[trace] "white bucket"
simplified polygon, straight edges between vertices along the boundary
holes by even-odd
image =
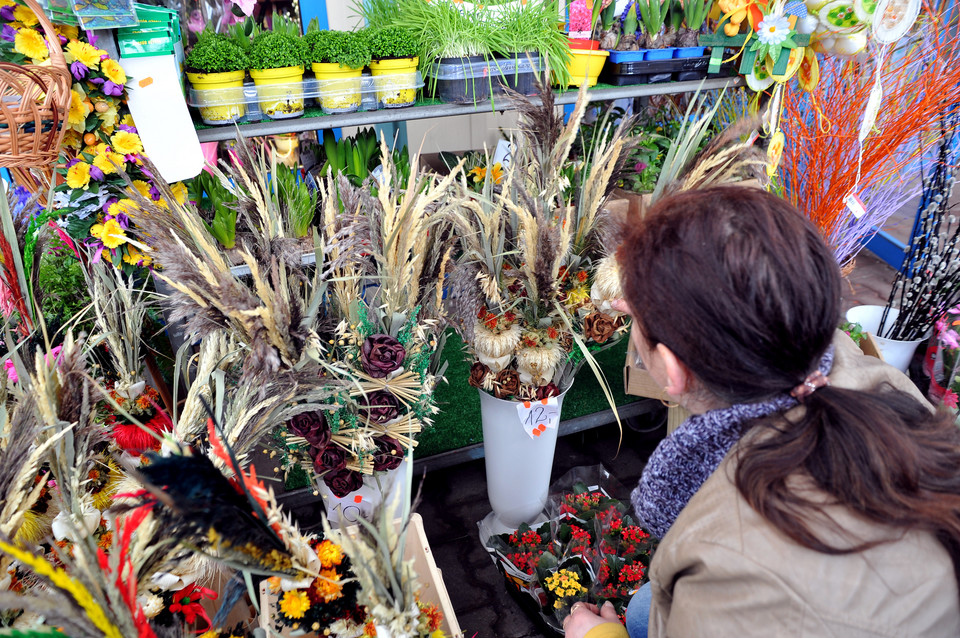
[[[873,335],[885,362],[901,371],[906,372],[917,348],[927,337],[910,341],[904,341],[885,338],[878,335],[881,319],[886,306],[874,305],[862,305],[854,307],[847,311],[846,318],[848,322],[860,324],[864,331]],[[890,309],[885,326],[888,330],[900,314],[898,309]]]
[[[500,530],[515,529],[522,523],[534,523],[545,507],[551,475],[558,431],[558,427],[546,428],[534,438],[527,434],[518,415],[518,402],[501,400],[481,390],[480,399],[488,496],[495,520],[490,522],[493,528]],[[558,408],[562,408],[565,392],[556,397]]]
[[[322,479],[316,481],[316,487],[324,503],[327,518],[333,529],[355,524],[361,518],[373,523],[373,515],[382,503],[389,503],[400,494],[400,498],[408,498],[405,478],[407,459],[405,459],[398,468],[374,475],[364,476],[362,486],[358,490],[341,497],[335,495]]]

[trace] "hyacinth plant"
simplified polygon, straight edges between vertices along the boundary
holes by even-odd
[[[586,360],[600,377],[592,353],[615,343],[628,332],[626,317],[612,308],[611,301],[622,296],[614,253],[622,221],[602,207],[636,141],[626,136],[629,122],[594,146],[585,171],[576,172],[573,183],[568,182],[564,169],[587,104],[582,92],[566,126],[553,110],[553,95],[547,92],[540,107],[518,97],[521,120],[512,161],[500,185],[485,179],[482,191],[476,194],[463,179],[456,197],[460,208],[452,218],[462,242],[462,256],[452,276],[449,297],[450,319],[475,358],[469,382],[501,399],[528,400],[556,396],[568,389],[577,370]]]

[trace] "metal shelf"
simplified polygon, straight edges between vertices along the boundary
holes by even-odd
[[[510,100],[502,99],[491,105],[488,101],[475,105],[442,104],[390,109],[284,120],[269,120],[232,127],[228,126],[201,129],[197,131],[199,141],[205,142],[235,139],[238,131],[245,137],[253,137],[350,126],[364,126],[382,123],[513,110]],[[588,91],[589,101],[600,101],[691,92],[701,89],[709,90],[740,86],[744,83],[741,76],[682,82],[675,82],[592,89]],[[574,104],[579,92],[571,90],[558,95],[555,100],[558,105]],[[539,98],[531,98],[535,103],[539,103]]]

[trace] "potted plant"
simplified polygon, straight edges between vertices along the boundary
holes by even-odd
[[[680,29],[677,36],[675,57],[681,58],[694,57],[701,57],[704,53],[704,47],[698,45],[699,33],[704,23],[712,5],[712,0],[685,0],[681,3],[684,17],[684,27]]]
[[[402,27],[389,26],[370,31],[367,38],[372,58],[369,66],[372,74],[375,78],[378,100],[385,108],[396,108],[409,106],[414,103],[416,94],[416,74],[419,64],[420,42],[412,32]]]
[[[308,58],[306,46],[300,37],[286,28],[275,19],[274,30],[260,33],[253,40],[250,52],[250,74],[257,86],[261,109],[271,119],[286,119],[302,115],[304,107],[303,84],[302,85],[304,66]]]
[[[197,42],[185,60],[187,77],[196,92],[201,117],[204,123],[212,125],[220,125],[233,123],[244,116],[245,112],[242,89],[248,63],[247,55],[241,46],[226,36],[208,30],[201,33]]]
[[[496,21],[498,28],[492,32],[496,38],[493,44],[494,58],[504,85],[525,95],[534,95],[537,91],[536,78],[546,72],[553,71],[559,83],[564,84],[569,81],[567,74],[571,55],[567,39],[556,26],[557,9],[552,3],[540,1],[523,4],[503,5]]]
[[[638,14],[643,26],[644,33],[638,37],[638,44],[641,49],[647,49],[645,59],[650,61],[668,59],[673,57],[673,49],[664,49],[666,45],[662,33],[667,16],[671,0],[635,0]]]
[[[321,105],[325,113],[347,113],[357,111],[361,102],[361,78],[363,69],[372,59],[365,35],[361,32],[318,30],[309,32],[305,37],[312,69],[318,80]]]
[[[589,39],[603,6],[600,1],[594,1],[592,11],[588,6],[586,0],[574,0],[568,4],[570,36],[569,45],[571,53],[570,61],[568,65],[569,79],[566,85],[579,87],[585,83],[589,86],[596,85],[606,59],[610,55],[608,50],[599,50],[599,41]],[[561,78],[554,76],[554,82],[562,85]]]

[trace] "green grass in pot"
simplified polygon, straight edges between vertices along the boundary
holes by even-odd
[[[379,60],[384,59],[414,58],[420,55],[421,44],[412,32],[402,27],[390,26],[379,29],[372,30],[367,34],[367,39],[373,59]]]
[[[236,42],[224,35],[205,30],[200,35],[197,42],[187,56],[185,62],[185,66],[189,72],[200,73],[220,73],[244,70],[248,68],[247,54]]]
[[[310,32],[304,38],[308,51],[310,61],[316,63],[334,63],[344,67],[353,69],[365,67],[371,60],[370,48],[365,33],[323,30]]]
[[[301,38],[288,33],[272,32],[261,32],[254,40],[251,46],[250,57],[250,68],[259,70],[289,67],[299,67],[305,65],[308,61],[307,47]]]
[[[494,52],[508,56],[518,53],[538,53],[543,57],[548,69],[552,70],[558,81],[565,85],[569,78],[568,64],[571,57],[567,36],[557,28],[557,13],[555,3],[550,0],[530,0],[526,5],[518,4],[507,6],[502,9],[491,35],[491,45]]]

